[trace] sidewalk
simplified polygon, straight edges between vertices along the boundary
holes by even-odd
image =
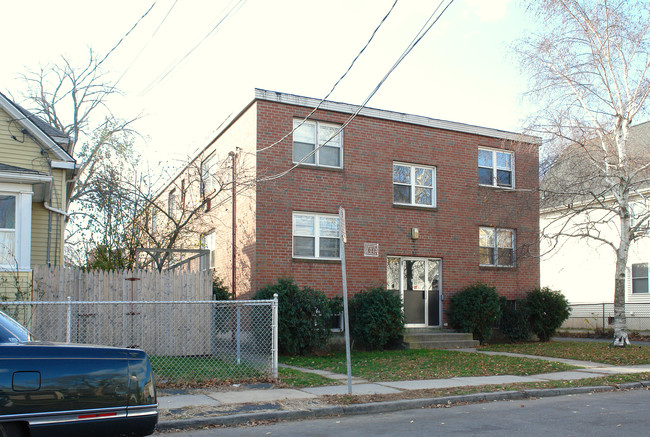
[[[158,398],[160,414],[158,430],[186,428],[208,425],[234,425],[252,421],[275,420],[291,420],[336,415],[394,411],[411,408],[417,408],[441,404],[487,400],[516,399],[598,391],[616,390],[614,386],[576,387],[541,390],[510,391],[456,396],[433,399],[413,399],[346,405],[329,405],[323,395],[347,395],[347,376],[324,371],[291,367],[305,372],[317,374],[340,381],[340,385],[294,389],[277,389],[265,384],[246,387],[233,386],[232,390],[195,390],[190,394],[160,392]],[[426,389],[443,389],[474,386],[596,378],[614,374],[625,374],[650,372],[650,364],[630,366],[613,366],[599,363],[517,354],[460,349],[461,351],[481,353],[491,355],[502,355],[526,357],[566,363],[581,368],[568,371],[527,376],[502,375],[498,376],[470,377],[409,381],[369,382],[360,378],[353,378],[352,395],[379,395]],[[638,388],[650,386],[650,382],[626,384],[624,388]]]

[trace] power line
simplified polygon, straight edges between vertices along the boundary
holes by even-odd
[[[327,94],[305,118],[296,126],[294,126],[292,130],[281,138],[272,144],[256,151],[258,153],[265,151],[277,145],[291,135],[309,119],[320,107],[333,92],[340,82],[345,78],[361,55],[366,49],[374,38],[379,29],[383,24],[391,13],[399,0],[395,0],[391,7],[374,30],[369,39],[353,60],[345,72],[336,82]]]
[[[213,27],[200,41],[181,58],[173,63],[146,87],[139,95],[142,96],[150,91],[161,82],[170,74],[174,71],[177,66],[187,58],[210,36],[216,31],[217,31],[222,23],[237,9],[237,11],[245,4],[247,0],[239,0]],[[227,8],[227,5],[222,12]]]
[[[153,39],[159,30],[165,22],[172,11],[177,4],[178,0],[174,0],[174,2],[165,15],[153,33],[150,38],[131,62],[126,68],[122,74],[117,80],[113,86],[115,87],[121,80],[126,74],[129,70],[134,64]]]
[[[112,52],[118,48],[118,47],[123,41],[138,25],[149,13],[153,9],[157,2],[157,0],[152,3],[152,4],[149,8],[136,22],[129,31],[127,31],[125,35],[121,37],[119,41],[109,51],[104,57],[96,66],[95,68],[99,67],[108,57]]]
[[[259,179],[260,182],[269,181],[281,178],[300,165],[316,153],[316,151],[330,142],[334,138],[340,134],[344,129],[361,111],[367,104],[397,67],[438,21],[455,0],[449,0],[449,2],[437,16],[436,15],[445,0],[441,0],[437,7],[407,47],[388,71],[371,92],[364,101],[336,132],[326,141],[321,145],[316,144],[314,150],[312,151],[287,170],[278,174]]]

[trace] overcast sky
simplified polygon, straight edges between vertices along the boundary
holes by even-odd
[[[252,98],[255,87],[318,98],[325,95],[355,57],[395,0],[157,0],[152,10],[104,63],[113,82],[123,75],[118,85],[124,95],[112,97],[108,103],[115,115],[125,118],[141,115],[135,127],[144,137],[137,143],[146,158],[175,165],[208,143],[225,117],[242,109]],[[367,106],[519,132],[530,109],[520,101],[527,84],[508,48],[513,41],[533,29],[517,0],[456,0],[423,40],[402,63]],[[56,62],[62,54],[82,63],[90,46],[103,57],[150,7],[154,0],[115,0],[108,2],[81,0],[22,0],[3,4],[3,23],[0,27],[5,60],[0,71],[0,89],[21,102],[20,93],[25,85],[16,79],[20,73]],[[354,104],[361,104],[438,6],[438,0],[400,0],[368,49],[329,99]],[[211,29],[223,18],[223,22],[206,38]]]

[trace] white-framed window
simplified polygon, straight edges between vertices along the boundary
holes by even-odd
[[[178,204],[177,201],[177,197],[176,190],[174,189],[169,192],[168,197],[168,213],[170,217],[175,218],[176,216]]]
[[[515,231],[511,229],[506,229],[487,227],[479,227],[479,261],[480,265],[491,266],[502,266],[511,267],[515,265]]]
[[[633,227],[638,225],[644,218],[648,213],[648,206],[646,200],[639,200],[630,202],[630,225]],[[645,219],[647,220],[643,221],[642,227],[646,228],[650,227],[649,219]]]
[[[479,185],[485,185],[499,187],[514,188],[514,153],[509,151],[478,148],[478,177]]]
[[[18,270],[22,271],[30,269],[31,243],[32,185],[0,184],[0,270]]]
[[[638,263],[636,264],[632,264],[632,294],[649,294],[648,269],[648,263]]]
[[[211,195],[215,192],[218,187],[216,172],[217,168],[215,157],[211,156],[202,162],[201,165],[202,193],[203,197],[207,197]]]
[[[394,204],[432,207],[436,207],[436,167],[422,166],[410,164],[393,162],[393,200]]]
[[[0,194],[0,265],[11,265],[14,261],[16,250],[16,196],[8,194]]]
[[[202,249],[210,250],[208,264],[209,268],[214,269],[216,265],[216,233],[213,231],[207,234],[201,235],[201,240],[200,244]]]
[[[319,122],[298,120],[294,120],[293,145],[293,162],[302,164],[336,168],[343,168],[343,149],[342,132],[339,132],[341,126],[339,125]]]
[[[293,258],[340,259],[340,225],[338,215],[301,212],[293,212]]]

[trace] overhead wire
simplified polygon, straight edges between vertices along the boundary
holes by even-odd
[[[296,126],[294,126],[292,130],[280,139],[268,146],[257,150],[256,154],[267,150],[277,145],[291,135],[313,115],[333,92],[339,84],[347,75],[352,69],[356,62],[366,49],[374,38],[376,34],[393,10],[398,2],[398,0],[395,0],[391,7],[374,30],[366,43],[356,56],[343,74],[332,87],[329,92],[325,95],[311,112]]]
[[[178,2],[178,0],[174,0],[172,5],[167,12],[155,30],[152,34],[150,38],[134,58],[121,75],[116,81],[113,86],[115,87],[122,79],[130,69],[135,63],[140,56],[149,45],[149,44],[155,36],[165,22],[172,11]]]
[[[95,67],[97,68],[111,55],[113,51],[117,49],[120,45],[138,25],[149,13],[153,9],[157,2],[157,0],[155,0],[149,8],[136,22],[129,31],[127,31],[113,47],[109,51]]]
[[[258,182],[272,181],[280,178],[286,175],[310,158],[322,147],[328,144],[331,140],[339,135],[357,116],[377,92],[396,68],[438,21],[455,0],[449,0],[449,2],[440,13],[436,16],[437,13],[443,4],[445,0],[441,0],[439,4],[407,47],[398,58],[388,71],[362,103],[334,134],[333,134],[322,144],[315,144],[314,149],[291,167],[283,172],[273,175],[260,178]]]
[[[189,57],[205,40],[220,28],[221,24],[230,16],[235,12],[235,13],[245,4],[247,0],[238,0],[238,1],[212,28],[200,41],[181,58],[174,62],[147,86],[140,94],[141,97],[149,92],[159,84],[177,68],[179,64]],[[227,5],[221,12],[225,11],[228,7]]]

